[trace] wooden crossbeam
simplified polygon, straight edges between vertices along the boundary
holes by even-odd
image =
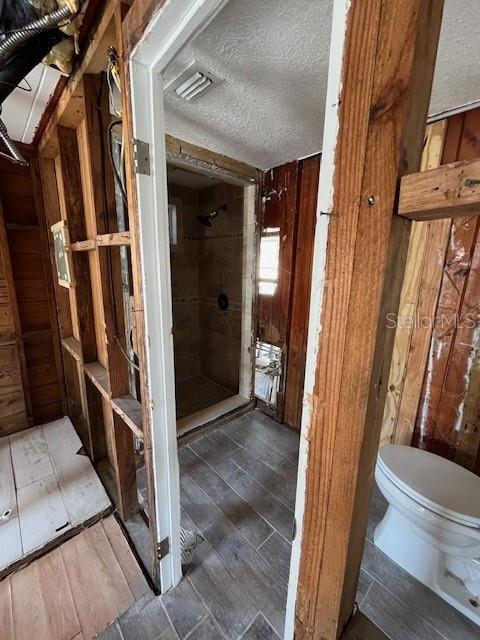
[[[398,215],[412,220],[419,221],[433,220],[437,219],[480,215],[480,158],[470,161],[464,161],[448,164],[429,171],[407,175],[402,178],[398,211]]]
[[[125,232],[120,232],[97,235],[95,239],[89,239],[73,243],[69,246],[69,250],[73,252],[82,251],[92,251],[99,247],[126,246],[130,245],[130,231],[123,231]]]

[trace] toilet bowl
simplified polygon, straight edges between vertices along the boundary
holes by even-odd
[[[386,445],[379,450],[375,472],[377,485],[389,504],[386,514],[375,530],[374,544],[399,565],[480,626],[480,478],[455,463],[425,451],[401,445]]]

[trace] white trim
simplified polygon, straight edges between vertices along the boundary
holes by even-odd
[[[167,64],[182,47],[215,16],[228,0],[167,0],[166,4],[155,14],[142,39],[132,53],[129,60],[132,98],[133,136],[149,144],[150,160],[150,175],[137,174],[136,179],[140,236],[141,260],[144,301],[147,378],[149,382],[152,451],[158,542],[168,536],[170,543],[170,552],[159,562],[161,589],[163,594],[181,580],[180,499],[175,400],[174,357],[172,329],[173,327],[170,272],[165,134],[165,124],[163,108],[163,90],[161,74]]]
[[[333,200],[333,178],[335,167],[334,162],[339,124],[339,98],[342,87],[342,62],[348,12],[352,0],[335,0],[333,9],[331,47],[330,51],[322,158],[320,170],[315,237],[314,246],[312,278],[303,405],[295,510],[296,533],[292,545],[284,639],[290,640],[294,639],[295,613],[304,517],[309,434],[311,419],[311,401],[314,388],[319,342],[322,329],[321,320],[325,279],[325,273],[329,216],[320,214],[320,212],[332,212]]]
[[[206,408],[196,412],[177,421],[177,435],[180,436],[220,418],[225,415],[249,403],[251,399],[238,394],[230,397]]]
[[[165,146],[163,130],[163,100],[153,99],[161,90],[159,75],[150,73],[146,66],[131,61],[130,68],[134,137],[149,143],[151,151],[156,150],[151,156],[151,176],[136,174],[140,236],[142,277],[145,308],[145,335],[147,360],[146,364],[150,395],[152,456],[155,485],[155,496],[158,542],[168,537],[170,541],[170,553],[160,561],[160,571],[161,591],[165,592],[179,582],[181,575],[179,474],[176,437],[175,388],[173,373],[173,351],[171,290],[170,284],[168,212],[165,165],[157,161],[158,157],[165,157]],[[173,424],[173,430],[166,427]]]

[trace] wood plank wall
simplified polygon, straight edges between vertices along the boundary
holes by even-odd
[[[264,180],[265,201],[261,225],[263,229],[271,227],[280,227],[279,281],[274,296],[259,295],[257,306],[257,339],[281,347],[283,354],[283,371],[280,391],[277,397],[277,405],[272,415],[279,421],[300,430],[306,352],[313,245],[317,199],[320,156],[316,155],[307,159],[286,164],[267,171]],[[268,411],[262,404],[261,408]]]
[[[480,337],[478,329],[480,313],[480,219],[476,217],[457,218],[450,222],[448,245],[440,283],[438,301],[435,311],[435,323],[429,347],[428,364],[423,381],[420,404],[416,417],[413,444],[447,457],[480,474],[480,388],[479,379],[480,357]],[[449,123],[443,163],[480,158],[480,108],[454,117]]]
[[[50,282],[48,249],[46,243],[43,207],[39,188],[38,165],[33,149],[25,148],[25,153],[30,157],[30,167],[22,167],[0,158],[0,195],[3,207],[2,238],[3,268],[11,272],[10,311],[16,336],[16,350],[21,373],[25,408],[28,419],[18,421],[17,407],[11,407],[11,424],[7,420],[1,427],[3,432],[11,432],[60,417],[64,414],[63,374],[58,355],[59,343],[56,317]],[[10,398],[11,403],[18,393],[12,391]]]

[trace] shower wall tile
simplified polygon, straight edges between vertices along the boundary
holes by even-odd
[[[242,309],[243,218],[243,188],[226,184],[217,184],[199,191],[169,183],[169,201],[177,206],[178,243],[171,248],[171,260],[176,381],[201,373],[234,392],[238,393],[241,343]],[[197,217],[223,205],[227,204],[227,210],[220,212],[213,222],[212,227],[206,227],[199,224]],[[222,293],[226,294],[231,302],[227,311],[220,310],[217,303],[218,297]]]
[[[196,375],[200,373],[199,323],[199,242],[188,238],[197,233],[198,225],[196,218],[199,212],[198,203],[198,191],[177,185],[169,184],[169,203],[175,204],[177,208],[177,244],[171,247],[171,272],[173,305],[172,309],[174,329],[173,333],[175,364],[175,376],[177,381]]]

